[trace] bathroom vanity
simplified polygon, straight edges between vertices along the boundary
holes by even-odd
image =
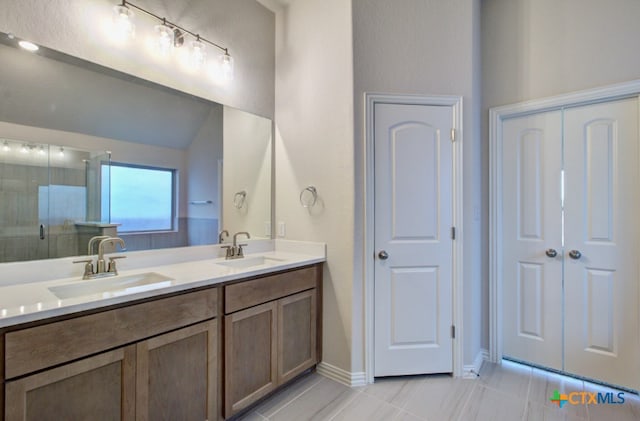
[[[3,307],[0,332],[2,376],[4,420],[86,419],[101,420],[223,419],[233,416],[317,364],[321,358],[322,256],[302,255],[275,250],[231,263],[222,259],[206,259],[153,267],[153,271],[171,277],[171,282],[158,282],[158,289],[135,290],[122,294],[110,291],[56,300],[59,307],[32,313],[29,306],[22,306],[22,316]],[[31,283],[29,288],[59,291],[68,284],[68,280]],[[0,288],[11,296],[13,285]],[[130,276],[134,271],[123,271],[122,276]],[[40,302],[40,308],[47,308],[47,302]]]

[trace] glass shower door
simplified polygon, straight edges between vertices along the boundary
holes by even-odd
[[[49,181],[49,149],[48,145],[31,144],[7,139],[0,139],[0,262],[9,262],[41,259],[49,256],[48,221],[46,213]]]

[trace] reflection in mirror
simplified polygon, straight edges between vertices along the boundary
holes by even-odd
[[[104,152],[95,153],[65,146],[19,141],[4,138],[0,146],[0,262],[6,262],[70,256],[86,253],[86,243],[92,235],[113,233],[108,214],[101,214],[101,207],[110,208],[100,203],[100,185],[109,185],[109,179],[102,181],[99,171],[101,166],[109,167],[109,154]]]
[[[54,252],[52,233],[47,247],[44,241],[33,243],[30,237],[40,238],[40,224],[54,229],[61,220],[61,227],[73,225],[90,231],[122,228],[117,234],[126,241],[128,251],[218,243],[218,230],[225,228],[232,232],[248,230],[254,238],[270,237],[271,203],[271,121],[44,48],[33,54],[15,48],[14,41],[0,33],[0,61],[4,64],[0,77],[0,170],[0,237],[11,237],[8,241],[0,240],[0,262],[86,254],[86,242],[78,235],[72,239],[70,232],[66,240],[70,245],[64,253]],[[87,161],[92,163],[85,176],[85,215],[70,211],[64,216],[58,210],[54,222],[42,223],[37,214],[44,200],[32,195],[30,199],[11,192],[8,186],[28,182],[16,180],[2,150],[4,139],[13,144],[42,146],[52,158],[62,145],[65,151],[85,151]],[[157,225],[130,224],[131,218],[148,217],[156,210],[159,196],[164,197],[163,216],[169,215],[169,223]],[[25,180],[47,190],[52,198],[54,181],[49,182],[48,175],[35,176],[25,175]],[[247,190],[246,206],[238,213],[233,206],[233,192],[238,189]],[[31,221],[11,219],[8,215],[23,206],[31,206]],[[104,163],[98,152],[111,151],[112,164],[110,177],[105,176]],[[26,251],[19,256],[1,250],[17,249],[19,245]],[[151,178],[140,176],[142,170],[152,173]],[[24,230],[25,234],[16,236],[18,225]]]

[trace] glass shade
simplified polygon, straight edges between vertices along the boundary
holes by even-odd
[[[200,68],[204,65],[206,58],[206,47],[204,43],[200,40],[196,40],[191,43],[191,47],[190,58],[189,60],[191,65],[195,68]]]
[[[158,50],[162,55],[166,55],[170,52],[174,45],[174,29],[164,24],[160,24],[155,26],[155,30],[157,35],[157,46]]]
[[[125,40],[134,38],[135,34],[134,13],[127,7],[123,5],[118,5],[113,8],[112,22],[113,20],[113,34],[114,38],[124,41]]]
[[[228,53],[224,53],[219,56],[221,75],[223,80],[228,82],[233,80],[234,76],[234,59]]]

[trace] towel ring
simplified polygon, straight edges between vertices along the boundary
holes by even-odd
[[[312,207],[316,204],[317,200],[317,189],[313,186],[306,186],[301,192],[299,198],[301,204],[304,208],[308,208]]]
[[[234,205],[236,209],[241,209],[244,205],[246,200],[247,192],[244,190],[237,192],[234,196]]]

